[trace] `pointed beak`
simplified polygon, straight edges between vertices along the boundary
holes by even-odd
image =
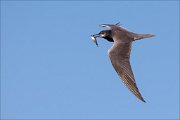
[[[93,34],[95,35],[91,35],[96,38],[96,37],[100,37],[100,35],[98,34]]]
[[[95,35],[91,35],[91,39],[94,41],[98,48],[98,44],[96,38],[101,36],[98,34],[93,34]]]

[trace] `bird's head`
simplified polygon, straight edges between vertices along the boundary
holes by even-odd
[[[100,36],[98,37],[104,38],[112,36],[111,35],[111,31],[109,30],[104,30],[100,31],[98,35]]]
[[[112,36],[111,35],[111,31],[109,30],[104,30],[100,31],[98,34],[92,35],[95,37],[99,37],[104,38]]]
[[[96,38],[98,37],[103,38],[109,41],[110,42],[114,42],[111,36],[111,30],[103,30],[101,31],[97,34],[92,35],[91,37],[92,39],[96,44],[98,47],[98,44]]]

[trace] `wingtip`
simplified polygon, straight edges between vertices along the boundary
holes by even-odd
[[[142,96],[141,97],[140,91],[138,95],[135,94],[136,97],[143,102],[146,103],[146,102]]]
[[[98,26],[103,27],[107,27],[107,25],[105,24],[101,24]]]
[[[142,96],[139,98],[142,102],[146,103],[146,102]]]
[[[145,103],[147,102],[143,99],[140,100]]]
[[[151,37],[155,37],[155,35],[153,34],[151,34]]]
[[[119,26],[123,25],[121,24],[119,24],[121,23],[119,22],[114,25]]]
[[[110,29],[111,27],[110,26],[112,25],[106,24],[101,24],[98,26],[102,27],[106,27]]]

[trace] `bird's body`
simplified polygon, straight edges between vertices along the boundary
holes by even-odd
[[[141,95],[136,84],[135,78],[131,67],[129,59],[130,59],[131,46],[133,41],[145,38],[153,37],[155,35],[147,34],[138,34],[131,32],[130,32],[126,29],[121,27],[117,24],[114,25],[110,24],[102,24],[99,26],[106,27],[107,27],[111,30],[104,30],[99,33],[100,34],[92,35],[95,37],[100,37],[105,39],[109,41],[110,42],[114,42],[112,47],[108,50],[108,54],[112,64],[114,68],[123,82],[134,95],[138,98],[144,102],[146,102],[145,101]]]

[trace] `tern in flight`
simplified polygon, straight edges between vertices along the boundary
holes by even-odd
[[[145,38],[153,37],[155,35],[149,34],[139,34],[131,32],[124,28],[119,25],[119,23],[115,24],[102,24],[99,26],[109,28],[109,30],[103,30],[98,33],[100,34],[91,35],[92,40],[96,43],[97,47],[98,45],[96,38],[98,37],[103,38],[110,42],[113,42],[113,46],[108,50],[108,54],[111,61],[112,65],[119,76],[130,91],[138,98],[142,101],[145,102],[145,101],[138,89],[133,72],[131,68],[130,62],[129,59],[130,59],[131,45],[133,41]]]

